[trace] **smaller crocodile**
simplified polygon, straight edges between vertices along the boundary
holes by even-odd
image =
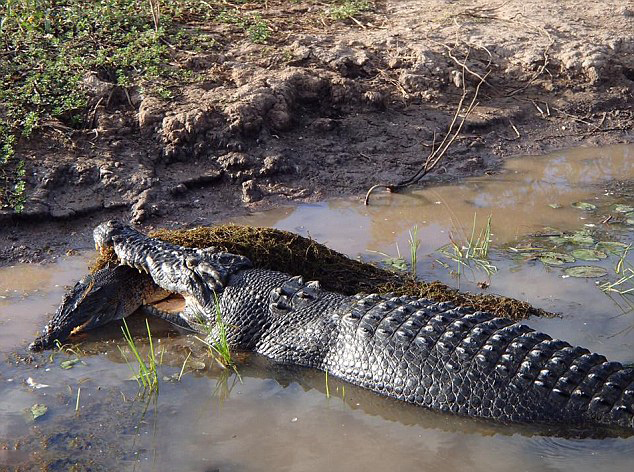
[[[149,276],[129,267],[121,265],[109,265],[92,274],[88,274],[74,285],[64,296],[60,305],[54,315],[43,329],[43,333],[30,344],[29,349],[38,351],[51,348],[69,338],[73,333],[92,330],[113,321],[123,319],[141,308],[147,309],[149,314],[163,318],[172,323],[187,328],[180,320],[173,317],[168,313],[153,310],[150,304],[164,299],[171,294],[157,286]]]
[[[220,308],[232,348],[260,353],[278,363],[315,368],[382,395],[443,412],[507,422],[556,425],[577,428],[617,428],[634,431],[634,370],[604,357],[490,313],[409,296],[392,297],[375,294],[348,296],[324,290],[317,284],[282,272],[253,268],[248,258],[211,249],[190,249],[151,238],[126,225],[113,221],[100,224],[93,233],[98,248],[112,248],[122,264],[135,269],[113,269],[78,283],[32,348],[41,348],[77,328],[95,327],[123,316],[152,299],[176,292],[185,298],[185,309],[172,315],[153,308],[151,313],[186,327],[216,336],[216,309]],[[144,284],[150,279],[165,291],[159,293]],[[141,272],[141,278],[125,279],[129,274]]]

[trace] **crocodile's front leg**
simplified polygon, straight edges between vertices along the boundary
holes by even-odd
[[[158,286],[170,292],[181,294],[185,298],[186,306],[183,318],[199,322],[201,317],[208,320],[213,320],[215,316],[214,305],[214,294],[219,294],[224,290],[228,278],[234,273],[252,266],[250,260],[242,256],[221,252],[214,252],[213,248],[205,249],[196,249],[186,248],[151,238],[128,226],[115,221],[109,221],[99,225],[94,231],[94,237],[97,248],[102,250],[107,247],[113,248],[121,264],[133,267],[143,272],[147,272]]]

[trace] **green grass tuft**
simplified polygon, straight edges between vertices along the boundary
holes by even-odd
[[[443,256],[453,261],[457,264],[457,268],[456,272],[459,278],[462,274],[464,269],[475,269],[485,272],[489,277],[497,271],[497,267],[489,261],[489,247],[491,240],[491,216],[488,217],[486,225],[480,231],[476,238],[477,216],[475,213],[469,239],[464,241],[458,241],[452,238],[450,243],[438,249]]]
[[[132,366],[123,350],[119,347],[120,351],[132,373],[133,377],[144,391],[149,391],[153,393],[158,393],[159,389],[158,372],[159,359],[157,359],[148,320],[146,318],[146,326],[148,335],[149,347],[149,351],[147,356],[147,360],[143,358],[139,351],[124,318],[123,321],[122,332],[130,350],[135,358],[137,365],[136,371]]]
[[[214,291],[215,323],[208,323],[207,320],[202,319],[198,321],[199,328],[206,333],[207,340],[195,337],[209,347],[210,352],[220,365],[224,367],[231,367],[236,370],[232,357],[231,349],[228,338],[228,325],[223,321],[220,304],[217,294]]]
[[[416,277],[417,269],[417,256],[418,250],[420,246],[421,241],[418,237],[418,227],[416,224],[409,232],[409,237],[408,242],[410,249],[410,269],[413,277]]]

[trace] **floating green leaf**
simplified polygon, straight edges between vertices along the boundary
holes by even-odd
[[[628,205],[618,204],[613,207],[613,208],[615,212],[623,213],[627,213],[634,212],[634,207]]]
[[[592,211],[597,209],[596,205],[586,202],[573,202],[575,203],[571,203],[572,207],[586,211]]]
[[[608,251],[615,252],[619,252],[626,248],[628,246],[627,245],[621,242],[611,241],[601,241],[597,243],[596,247],[604,249]]]
[[[206,363],[199,360],[190,360],[188,366],[195,370],[202,370],[206,369]]]
[[[565,270],[565,274],[572,277],[587,278],[593,278],[605,276],[608,272],[605,268],[596,266],[576,266],[574,267],[570,267]]]
[[[552,236],[548,238],[553,244],[558,245],[563,245],[569,243],[570,238],[562,236]]]
[[[34,420],[44,415],[48,411],[48,407],[46,405],[42,404],[34,404],[30,409],[32,415]]]
[[[60,363],[60,367],[63,369],[70,369],[76,364],[80,362],[80,360],[78,359],[70,359],[63,361]]]
[[[554,209],[558,209],[562,208],[562,205],[558,203],[552,203],[548,204],[548,206]]]
[[[387,258],[382,261],[384,264],[394,269],[402,271],[407,271],[407,264],[403,258]]]
[[[543,230],[538,233],[539,235],[546,236],[562,236],[563,234],[561,231],[551,227],[544,227]]]
[[[587,249],[579,248],[581,249],[576,249],[571,252],[571,255],[577,259],[582,260],[592,261],[596,261],[607,258],[607,254],[605,252],[595,249]]]
[[[541,252],[545,251],[545,248],[536,247],[528,246],[520,246],[516,247],[511,247],[508,249],[512,252],[518,252],[522,253],[523,256],[524,253],[535,252]]]
[[[546,252],[542,254],[537,258],[543,263],[549,265],[562,265],[568,263],[575,262],[575,258],[571,255],[555,252]]]
[[[579,245],[590,245],[595,243],[594,239],[587,231],[581,230],[583,231],[578,231],[574,233],[570,239],[571,243]]]

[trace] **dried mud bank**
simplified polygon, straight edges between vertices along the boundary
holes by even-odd
[[[379,1],[372,12],[342,23],[311,17],[311,3],[270,2],[261,12],[275,31],[267,44],[254,44],[236,34],[227,24],[209,27],[219,46],[206,54],[175,56],[200,78],[177,89],[170,101],[143,95],[139,89],[123,89],[92,76],[84,80],[93,101],[89,130],[73,131],[51,124],[35,140],[22,144],[18,152],[27,162],[28,199],[21,215],[8,210],[0,211],[0,263],[41,259],[90,244],[90,229],[97,221],[114,216],[147,225],[182,226],[213,223],[241,213],[287,202],[318,200],[332,196],[360,195],[377,182],[395,182],[414,174],[428,153],[434,138],[445,133],[463,93],[463,82],[470,92],[488,71],[477,100],[479,104],[427,183],[497,171],[505,156],[542,153],[553,148],[633,141],[634,95],[634,11],[617,0],[588,5],[580,2],[512,1],[492,7],[485,1],[459,2]]]

